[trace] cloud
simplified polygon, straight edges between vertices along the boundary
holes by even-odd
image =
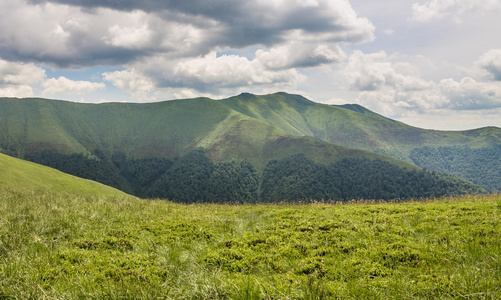
[[[472,78],[468,77],[464,77],[459,82],[452,79],[445,79],[440,81],[439,86],[441,93],[450,100],[448,107],[457,110],[473,110],[495,108],[501,107],[501,82],[479,82]]]
[[[307,67],[312,67],[324,64],[337,63],[341,61],[345,58],[345,54],[338,46],[330,47],[324,44],[320,44],[297,42],[292,42],[268,50],[258,49],[255,54],[257,60],[269,69],[281,69]]]
[[[45,95],[68,94],[79,95],[89,93],[99,89],[105,89],[105,83],[99,83],[84,81],[74,81],[62,76],[57,79],[51,78],[43,82],[44,89],[41,95]]]
[[[416,71],[413,67],[408,64],[401,63],[397,64],[392,63],[387,55],[384,51],[370,54],[365,54],[357,50],[350,57],[346,69],[347,75],[351,83],[352,88],[363,91],[372,91],[380,89],[385,86],[389,86],[404,91],[412,91],[425,90],[430,88],[433,83],[427,82],[415,75]],[[401,72],[408,72],[406,74]]]
[[[273,0],[231,1],[227,0],[161,1],[152,0],[140,1],[122,0],[84,1],[62,0],[3,0],[0,4],[0,57],[6,60],[40,64],[54,69],[82,69],[98,66],[124,67],[123,71],[103,73],[104,79],[138,99],[153,99],[153,95],[163,89],[173,89],[216,94],[224,89],[272,89],[280,87],[289,89],[305,79],[301,69],[341,63],[347,55],[340,49],[340,43],[361,43],[373,40],[375,28],[367,18],[359,17],[346,0]],[[66,84],[62,78],[46,81],[44,95],[57,93],[65,89],[73,94],[78,90],[77,86]],[[254,57],[239,55],[246,49],[255,49]],[[222,50],[232,54],[220,55]]]
[[[239,49],[250,46],[263,45],[270,48],[287,43],[293,38],[295,42],[318,41],[314,51],[321,52],[327,49],[335,49],[335,44],[342,42],[356,43],[371,41],[374,37],[374,26],[365,18],[358,17],[348,1],[336,0],[301,1],[293,2],[281,0],[271,1],[258,0],[250,1],[206,0],[188,1],[73,1],[69,0],[49,1],[5,0],[0,3],[0,53],[4,59],[42,63],[64,68],[76,68],[100,65],[111,65],[130,64],[151,56],[166,55],[172,58],[187,57],[196,57],[227,48]],[[333,53],[324,53],[324,61],[328,61]]]
[[[30,86],[24,85],[11,85],[9,86],[0,86],[0,94],[4,97],[17,97],[21,98],[28,97],[32,97],[34,93],[33,94],[33,90]]]
[[[448,16],[452,16],[457,22],[461,22],[459,18],[467,12],[483,12],[481,13],[496,11],[501,9],[501,2],[498,0],[428,0],[424,4],[414,3],[412,6],[412,15],[411,20],[420,23],[428,23],[434,21],[440,20]]]
[[[501,81],[501,49],[491,49],[480,57],[477,63],[482,69],[486,70],[490,74],[491,78],[497,81]]]
[[[154,100],[148,94],[154,90],[155,86],[154,81],[150,78],[141,73],[134,69],[129,70],[110,72],[103,73],[103,78],[119,88],[128,92],[133,95],[134,99],[145,101],[150,100]]]
[[[404,111],[415,110],[423,112],[440,109],[451,110],[477,110],[501,107],[501,82],[481,82],[469,77],[465,77],[458,81],[451,78],[443,79],[438,82],[424,80],[412,65],[407,63],[395,62],[383,52],[365,54],[360,51],[354,51],[343,71],[351,85],[352,89],[360,91],[356,101],[381,113],[392,116],[401,115]]]
[[[27,85],[35,83],[40,82],[44,79],[46,75],[44,70],[31,63],[22,63],[10,62],[0,59],[0,85],[12,84],[13,85],[20,85],[27,84]]]
[[[6,0],[0,2],[0,56],[8,60],[41,63],[59,68],[85,68],[98,65],[115,66],[134,62],[146,57],[160,53],[167,55],[199,55],[198,51],[208,35],[202,34],[204,28],[197,28],[189,23],[182,23],[163,19],[154,15],[138,11],[126,12],[107,9],[89,10],[83,10],[77,7],[45,2],[39,5],[29,5],[23,0]]]
[[[0,59],[0,95],[6,97],[28,97],[33,96],[34,93],[31,85],[42,82],[45,78],[46,74],[44,70],[31,63],[22,63],[5,61]]]
[[[202,84],[206,86],[215,86],[227,88],[243,86],[253,86],[282,84],[285,85],[294,85],[303,78],[295,69],[277,70],[273,70],[267,69],[259,59],[249,60],[247,58],[234,55],[225,55],[217,57],[215,52],[203,57],[179,63],[174,69],[174,77],[184,82],[191,82],[195,86]]]
[[[227,42],[232,41],[236,45],[248,45],[258,43],[268,44],[273,43],[286,31],[299,29],[309,33],[320,32],[331,34],[332,38],[341,39],[349,41],[372,39],[373,26],[367,19],[358,17],[348,1],[338,0],[303,0],[297,1],[275,0],[271,1],[263,0],[242,1],[238,0],[219,0],[165,1],[149,0],[141,1],[127,0],[117,1],[113,0],[93,1],[59,0],[48,1],[32,0],[29,2],[38,4],[50,2],[88,8],[109,8],[109,9],[129,12],[138,10],[150,13],[161,14],[165,12],[170,12],[178,15],[186,15],[190,18],[197,17],[216,21],[225,28],[228,35]]]

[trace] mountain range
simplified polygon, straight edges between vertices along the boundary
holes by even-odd
[[[204,154],[215,164],[245,161],[254,167],[258,173],[264,171],[270,162],[286,159],[300,154],[316,165],[325,166],[347,159],[365,159],[369,161],[380,161],[407,171],[418,171],[421,167],[450,173],[475,183],[490,191],[501,189],[501,175],[498,156],[501,142],[501,128],[489,127],[466,131],[442,131],[421,129],[387,118],[358,105],[346,105],[338,106],[315,103],[301,96],[282,93],[267,95],[243,94],[221,100],[198,98],[149,103],[118,103],[86,104],[35,98],[0,98],[0,151],[11,156],[42,162],[40,153],[49,151],[67,156],[77,154],[86,159],[105,160],[118,153],[123,155],[128,162],[154,158],[171,160],[165,166],[171,166],[178,160],[195,149],[204,148]],[[116,159],[109,169],[126,170],[118,168]],[[48,159],[46,154],[45,164],[55,166],[54,162]],[[158,179],[163,171],[159,170]],[[484,163],[478,164],[479,159]]]

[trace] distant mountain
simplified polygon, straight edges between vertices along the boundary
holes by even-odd
[[[381,153],[411,162],[410,154],[416,147],[429,146],[433,147],[459,145],[467,145],[473,148],[488,147],[501,143],[501,128],[489,127],[465,131],[447,131],[429,130],[413,127],[405,124],[382,116],[358,105],[347,105],[335,106],[316,103],[298,95],[291,95],[284,93],[260,96],[249,94],[244,94],[226,99],[221,101],[227,106],[246,115],[263,121],[296,135],[314,136],[330,143]]]
[[[501,190],[501,168],[499,164],[499,157],[491,153],[499,153],[498,147],[501,143],[501,128],[489,127],[463,131],[449,131],[429,130],[413,127],[377,114],[359,105],[351,104],[336,106],[315,103],[301,96],[282,93],[260,96],[249,94],[243,94],[223,100],[224,104],[248,116],[261,120],[298,136],[313,136],[334,144],[372,151],[394,157],[433,170],[448,172],[474,182],[484,187],[490,191]],[[470,148],[475,154],[467,155],[476,159],[465,169],[465,159],[460,163],[458,158],[451,161],[449,152],[439,150],[444,147],[457,147]],[[427,160],[422,157],[417,159],[417,153],[424,147],[434,149],[433,153],[434,157]],[[466,151],[454,154],[459,158]]]
[[[179,100],[142,104],[109,103],[101,104],[83,104],[42,99],[16,99],[2,98],[0,102],[0,148],[5,153],[22,158],[27,154],[47,149],[66,154],[79,153],[90,155],[97,149],[109,154],[121,152],[133,158],[162,157],[172,159],[182,156],[191,150],[200,147],[204,148],[211,159],[217,162],[236,160],[247,160],[259,169],[263,169],[268,161],[300,153],[319,163],[328,163],[348,157],[364,157],[386,161],[409,168],[413,166],[389,157],[363,150],[348,148],[332,144],[313,137],[290,133],[268,122],[242,114],[225,105],[225,102],[202,98]]]
[[[80,178],[63,173],[57,170],[15,158],[0,153],[0,188],[6,188],[14,190],[26,190],[37,191],[39,190],[85,196],[93,195],[98,196],[109,196],[130,197],[130,196],[118,190],[93,181]]]
[[[273,162],[286,160],[300,154],[315,166],[328,166],[344,161],[350,161],[357,166],[357,173],[364,183],[368,177],[364,172],[364,164],[368,169],[374,161],[382,162],[386,171],[392,166],[405,172],[420,171],[409,156],[413,149],[424,146],[454,145],[459,142],[474,147],[485,147],[499,142],[499,130],[494,128],[463,132],[445,132],[420,129],[386,118],[356,105],[340,107],[315,103],[301,96],[278,93],[264,96],[245,94],[222,100],[199,98],[142,104],[126,103],[84,104],[56,100],[0,98],[0,149],[3,153],[45,164],[75,175],[99,181],[140,196],[173,196],[172,183],[173,170],[185,170],[177,161],[196,149],[202,148],[215,168],[206,169],[207,174],[214,172],[230,173],[237,177],[248,171],[248,166],[237,165],[233,163],[244,161],[256,169],[248,174],[257,174],[258,182],[257,198],[261,196],[264,172]],[[456,183],[454,180],[422,175],[419,180],[444,180],[442,192],[431,195],[454,194],[453,185],[458,193],[481,190]],[[408,194],[401,192],[395,193],[381,193],[387,196]],[[243,189],[241,195],[249,195],[253,193]],[[162,189],[172,189],[164,195]],[[420,197],[417,192],[408,197]],[[327,183],[326,190],[334,187]],[[351,192],[342,197],[350,197]],[[186,175],[192,171],[183,171]],[[235,182],[226,182],[231,186]]]

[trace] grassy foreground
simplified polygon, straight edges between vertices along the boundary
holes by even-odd
[[[132,197],[123,192],[100,183],[70,175],[48,167],[19,159],[0,153],[0,188],[4,188],[16,190],[25,190],[29,191],[34,190],[45,192],[55,191],[67,194],[92,196],[93,195],[98,195],[124,197]]]
[[[211,205],[181,205],[163,201],[153,201],[116,197],[70,196],[43,192],[17,191],[0,187],[0,298],[14,299],[25,298],[63,299],[86,298],[233,299],[313,299],[332,298],[355,299],[435,299],[446,298],[469,299],[501,299],[501,196],[473,197],[398,204],[363,204],[255,205],[249,206]]]

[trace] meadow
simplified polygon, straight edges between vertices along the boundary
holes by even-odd
[[[473,196],[394,203],[357,202],[266,205],[177,204],[162,200],[145,200],[115,196],[78,196],[41,191],[21,191],[9,188],[0,188],[0,299],[127,299],[375,299],[501,299],[501,195]]]

